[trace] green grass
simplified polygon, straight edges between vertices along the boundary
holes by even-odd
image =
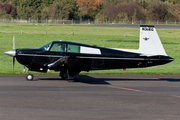
[[[36,24],[26,24],[0,23],[0,74],[23,74],[23,66],[16,61],[14,70],[13,71],[12,59],[14,58],[8,56],[4,54],[5,51],[13,49],[12,48],[13,35],[15,38],[16,48],[37,48],[48,42],[55,40],[64,40],[78,42],[100,46],[104,47],[115,48],[138,49],[139,45],[139,28],[125,28],[103,27],[92,27],[70,26],[60,26],[48,25],[42,26],[42,24],[34,25]],[[180,29],[157,29],[157,31],[165,49],[167,54],[171,57],[175,59],[175,61],[165,65],[158,66],[146,68],[130,69],[123,71],[122,69],[114,70],[91,71],[87,73],[88,72],[82,72],[82,74],[180,74],[180,37],[179,32],[180,34]],[[53,74],[57,72],[50,71],[49,74]],[[73,37],[72,32],[75,32]],[[23,34],[20,32],[23,31]],[[47,30],[47,34],[45,34],[46,32]]]

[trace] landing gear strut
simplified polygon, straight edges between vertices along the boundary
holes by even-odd
[[[60,71],[60,76],[63,80],[67,80],[69,82],[74,82],[75,78],[75,75],[77,74],[73,75],[69,74],[69,70],[67,69],[68,70]]]
[[[66,80],[66,73],[62,72],[61,71],[59,76],[64,80]]]
[[[61,71],[60,73],[60,77],[64,80],[68,80],[69,78],[69,74],[68,69],[64,71]]]

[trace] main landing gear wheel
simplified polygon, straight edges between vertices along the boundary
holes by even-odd
[[[63,80],[67,80],[67,74],[64,72],[60,72],[60,76],[62,79]]]
[[[32,81],[34,77],[33,74],[28,73],[26,76],[26,80],[28,81]]]
[[[67,80],[69,82],[74,82],[74,77],[70,76],[69,74],[69,70],[67,68],[67,71],[62,71],[60,72],[60,76],[63,80]]]

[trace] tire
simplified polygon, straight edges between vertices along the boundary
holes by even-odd
[[[30,73],[26,75],[26,80],[28,81],[32,81],[34,78],[33,74],[30,74]]]
[[[61,76],[62,80],[66,80],[66,76],[65,78],[66,74],[65,76],[66,73],[62,71],[61,73],[60,71],[60,78]]]

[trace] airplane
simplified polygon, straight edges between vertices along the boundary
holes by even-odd
[[[49,42],[38,48],[19,49],[15,49],[15,47],[11,50],[5,52],[5,54],[13,57],[13,67],[15,58],[21,64],[27,67],[29,71],[45,72],[45,73],[49,70],[60,71],[60,77],[65,80],[71,80],[82,71],[100,70],[111,69],[116,69],[137,68],[141,68],[159,65],[165,64],[170,62],[174,60],[174,59],[168,56],[165,51],[158,35],[154,26],[152,25],[140,25],[139,49],[135,50],[130,49],[126,49],[108,48],[85,44],[81,43],[66,41],[53,41]],[[29,81],[32,81],[34,77],[33,74],[27,73],[26,79]]]

